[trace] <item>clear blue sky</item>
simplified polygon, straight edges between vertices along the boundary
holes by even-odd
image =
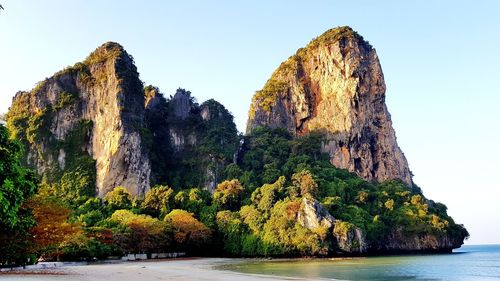
[[[143,82],[158,86],[165,94],[171,94],[179,87],[188,88],[201,102],[212,97],[223,103],[235,116],[239,131],[244,129],[249,103],[255,90],[260,89],[275,68],[296,50],[331,27],[349,24],[376,48],[384,71],[387,88],[387,101],[399,142],[408,159],[416,181],[430,198],[446,203],[455,220],[466,225],[472,236],[468,243],[500,243],[500,168],[500,85],[500,1],[254,1],[185,1],[17,0],[0,0],[6,10],[0,12],[0,112],[6,111],[16,91],[30,89],[39,81],[59,70],[85,58],[91,51],[105,41],[120,42],[134,57]]]

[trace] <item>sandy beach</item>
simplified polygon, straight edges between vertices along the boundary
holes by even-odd
[[[269,276],[245,274],[217,269],[213,268],[220,265],[243,261],[239,259],[211,258],[193,258],[191,259],[182,259],[155,261],[127,262],[110,264],[101,264],[70,266],[66,266],[54,269],[50,269],[33,271],[22,271],[0,274],[0,280],[22,280],[26,281],[30,280],[37,281],[61,280],[68,281],[94,281],[98,280],[115,281],[161,280],[175,280],[179,281],[188,280],[216,280],[239,281],[266,280],[304,280],[306,279],[288,278],[278,278]]]

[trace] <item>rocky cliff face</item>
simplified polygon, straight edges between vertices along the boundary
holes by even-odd
[[[90,124],[90,128],[86,133],[86,140],[79,144],[78,154],[83,153],[95,159],[95,185],[100,196],[117,186],[124,186],[133,194],[143,194],[149,187],[150,163],[141,136],[141,129],[144,124],[144,97],[142,83],[139,79],[133,60],[120,45],[113,43],[106,43],[94,51],[83,63],[79,63],[60,72],[42,82],[30,92],[21,92],[16,95],[7,117],[10,128],[25,144],[28,149],[27,162],[35,167],[39,173],[47,178],[52,178],[65,169],[65,165],[68,152],[63,145],[74,130],[83,122]]]
[[[362,254],[367,252],[369,245],[366,239],[365,233],[360,229],[349,223],[336,220],[334,226],[333,231],[334,240],[336,243],[337,248],[340,253],[355,254]]]
[[[393,253],[416,252],[450,252],[454,249],[459,248],[464,244],[463,237],[450,235],[433,235],[429,234],[421,235],[409,235],[405,234],[404,229],[399,227],[392,230],[386,239],[384,239],[383,243],[377,243],[376,245],[372,245],[371,252],[376,253]]]
[[[311,230],[322,227],[323,228],[330,229],[333,225],[335,220],[333,217],[324,206],[315,200],[304,197],[301,203],[301,209],[297,216],[297,220],[299,224],[308,229]]]
[[[218,102],[211,100],[199,105],[189,91],[178,89],[174,96],[166,99],[158,88],[151,86],[143,87],[132,58],[119,44],[110,42],[96,49],[85,61],[68,68],[41,82],[31,92],[20,92],[14,97],[12,105],[6,117],[9,128],[15,138],[21,140],[27,149],[26,162],[37,170],[44,182],[57,188],[63,185],[62,178],[74,178],[83,173],[82,185],[96,191],[86,194],[102,196],[117,186],[123,186],[134,195],[143,195],[153,184],[164,184],[184,188],[196,186],[211,189],[221,180],[223,167],[231,162],[238,145],[238,136],[232,115]]]
[[[385,104],[385,85],[382,70],[375,50],[359,35],[348,27],[341,27],[327,31],[280,65],[262,89],[254,95],[249,112],[249,119],[247,125],[247,134],[259,126],[279,127],[286,128],[294,135],[301,135],[314,131],[323,132],[326,137],[323,147],[324,151],[329,153],[333,165],[356,173],[367,180],[383,181],[389,179],[400,179],[409,185],[413,182],[406,158],[397,144],[389,113]]]
[[[367,239],[365,231],[351,223],[335,219],[321,203],[316,200],[302,197],[301,207],[297,215],[297,222],[302,226],[314,232],[320,229],[325,229],[326,233],[330,233],[329,240],[332,244],[332,248],[335,254],[342,255],[378,254],[385,253],[391,254],[417,252],[449,252],[453,249],[458,248],[463,244],[463,237],[449,234],[442,235],[432,234],[406,234],[404,228],[399,226],[389,231],[387,235],[371,242]]]
[[[237,149],[238,139],[236,127],[233,121],[233,116],[225,109],[223,105],[214,100],[209,100],[199,105],[189,91],[178,89],[173,97],[168,101],[167,110],[167,128],[172,151],[166,162],[171,163],[169,169],[163,174],[170,174],[166,182],[175,186],[186,188],[196,186],[202,187],[212,192],[223,177],[222,173],[225,166],[233,161],[233,155]]]

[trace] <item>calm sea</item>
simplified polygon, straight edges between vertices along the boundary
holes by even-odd
[[[480,245],[478,246],[464,246],[450,254],[428,255],[396,256],[359,258],[344,260],[321,259],[305,260],[264,261],[231,265],[225,269],[246,273],[279,276],[334,280],[385,280],[389,281],[402,280],[465,280],[469,281],[484,280],[500,280],[500,245]]]

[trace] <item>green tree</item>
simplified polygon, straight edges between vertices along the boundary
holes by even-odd
[[[215,191],[213,196],[214,202],[218,204],[222,209],[237,210],[241,204],[241,197],[244,191],[244,189],[238,179],[234,179],[232,180],[228,180],[224,181],[218,185]]]
[[[202,209],[210,203],[211,195],[207,190],[203,190],[198,188],[191,188],[188,192],[188,196],[187,200],[184,205],[184,209],[195,214],[196,216],[201,218],[202,213]]]
[[[167,186],[158,185],[150,189],[146,194],[144,200],[140,206],[148,213],[152,215],[157,217],[161,217],[165,215],[170,211],[173,198],[173,193],[174,193],[173,189]]]
[[[108,207],[109,208],[113,210],[128,209],[132,208],[132,196],[127,190],[127,189],[121,186],[117,186],[119,187],[116,187],[105,195],[104,200]]]
[[[28,240],[29,238],[27,232],[28,228],[33,225],[34,220],[23,204],[29,198],[35,193],[36,188],[35,179],[33,173],[21,166],[20,159],[22,151],[20,144],[10,139],[7,129],[2,125],[0,125],[0,254],[0,264],[26,263],[29,253],[27,252]]]
[[[234,163],[232,163],[226,166],[224,172],[226,180],[227,179],[234,179],[239,178],[242,176],[243,172],[241,168],[236,164]]]
[[[104,220],[106,218],[105,214],[106,214],[102,204],[102,199],[97,197],[91,197],[87,201],[76,208],[73,213],[73,217],[85,227],[91,227],[96,226],[99,222]]]
[[[300,192],[301,196],[305,196],[315,198],[318,192],[318,185],[314,179],[313,176],[309,170],[303,170],[299,172],[292,175],[292,181],[293,185],[300,189]]]
[[[328,253],[328,249],[327,245],[324,241],[322,235],[315,233],[305,228],[297,222],[296,218],[301,206],[300,201],[294,201],[287,198],[277,202],[271,210],[269,218],[264,225],[262,233],[260,234],[265,246],[263,254],[268,255],[284,254],[301,255],[324,255]]]
[[[240,255],[242,248],[242,239],[246,233],[245,225],[241,220],[238,213],[229,211],[219,211],[216,216],[217,224],[217,228],[220,233],[222,237],[224,252],[228,253],[232,255]]]
[[[286,179],[282,175],[277,181],[271,184],[265,184],[259,188],[256,189],[252,194],[251,198],[252,202],[256,205],[258,209],[262,211],[267,212],[271,209],[275,202],[279,200],[284,190],[284,186]]]

